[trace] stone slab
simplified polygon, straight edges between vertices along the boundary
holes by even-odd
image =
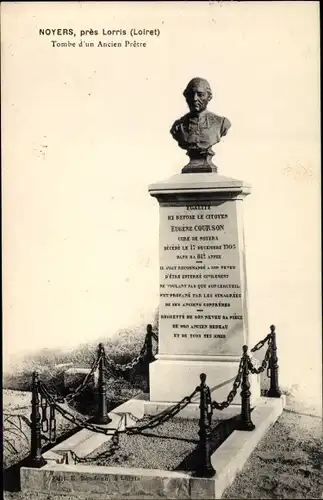
[[[84,378],[87,375],[91,372],[91,368],[84,368],[72,367],[70,368],[65,370],[64,373],[64,385],[69,388],[72,389],[75,385],[80,383]],[[88,382],[94,386],[97,386],[98,380],[98,371],[97,370],[91,375],[90,382]]]
[[[70,368],[73,367],[74,363],[72,362],[67,362],[69,363],[64,363],[56,364],[54,367],[55,369],[60,370],[64,369],[65,370]]]
[[[237,374],[239,365],[239,361],[209,361],[207,357],[202,360],[197,361],[169,360],[158,360],[150,364],[149,368],[150,372],[150,402],[170,402],[175,403],[179,401],[184,397],[190,395],[200,382],[200,374],[204,372],[207,376],[206,383],[210,387],[212,398],[219,402],[226,400],[228,394],[232,388],[234,380]],[[250,376],[251,404],[255,406],[260,396],[260,379],[258,374]],[[240,394],[241,390],[238,390],[237,394],[232,403],[240,405],[241,399]],[[199,398],[198,393],[192,400],[192,402],[197,402]]]
[[[82,457],[86,456],[103,445],[112,438],[111,436],[95,433],[92,430],[82,429],[81,430],[55,446],[50,451],[61,456],[66,454],[68,452],[73,451],[77,456]],[[128,427],[135,425],[138,418],[141,419],[144,414],[144,402],[147,396],[141,396],[139,395],[135,398],[127,401],[119,406],[108,414],[111,419],[111,423],[100,426],[108,429],[117,428],[121,428],[125,425]],[[145,399],[139,399],[140,397]]]
[[[238,193],[243,192],[247,195],[251,189],[251,185],[243,181],[213,173],[190,173],[185,175],[177,174],[165,180],[149,185],[148,189],[151,196],[157,196],[160,194],[165,194],[168,192],[176,192],[177,194],[189,192],[198,193],[208,192],[217,193]]]
[[[52,450],[56,453],[63,453],[69,450],[72,450],[83,442],[88,439],[93,435],[92,431],[86,429],[82,429],[65,440],[59,443],[52,448]]]
[[[95,500],[100,498],[119,499],[124,497],[128,499],[151,498],[183,499],[188,498],[192,499],[221,498],[224,491],[233,481],[237,473],[241,470],[249,456],[270,427],[282,413],[286,398],[282,397],[278,399],[270,398],[260,398],[258,406],[252,411],[252,419],[256,427],[252,432],[242,431],[234,431],[229,437],[212,455],[211,462],[216,471],[216,475],[212,479],[196,478],[189,474],[172,471],[164,471],[156,469],[131,469],[124,467],[108,467],[85,465],[67,465],[50,463],[39,469],[25,467],[21,468],[21,491],[32,492],[60,493],[84,499],[90,498]],[[138,403],[138,400],[130,400],[126,406],[130,412],[133,402]]]
[[[247,288],[246,289],[242,208],[242,201],[231,201],[221,202],[213,201],[201,203],[196,200],[191,202],[160,203],[160,293],[159,316],[159,354],[210,355],[241,355],[242,345],[248,344]]]
[[[112,439],[113,431],[111,431],[110,435],[106,435],[102,433],[96,433],[88,430],[89,434],[88,437],[84,440],[70,448],[79,458],[85,457],[95,450],[99,451],[99,449]],[[125,417],[111,412],[110,416],[111,420],[110,424],[103,425],[99,426],[109,429],[114,429],[112,428],[123,430],[124,426]],[[130,423],[126,424],[130,426]]]
[[[46,461],[49,462],[63,463],[65,458],[65,453],[63,454],[55,452],[51,449],[43,453],[43,456]]]
[[[190,498],[190,476],[182,473],[157,470],[139,469],[129,469],[118,467],[110,467],[78,465],[46,465],[41,469],[21,468],[21,487],[23,492],[45,492],[51,494],[64,494],[86,498],[113,498],[117,499],[124,498],[130,499],[135,498],[171,498],[186,499]]]

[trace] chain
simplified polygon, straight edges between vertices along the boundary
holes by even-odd
[[[40,389],[41,393],[47,397],[50,404],[54,406],[57,411],[67,420],[79,427],[85,428],[94,432],[102,433],[108,435],[114,435],[108,433],[111,431],[116,431],[116,428],[106,428],[93,424],[87,422],[77,415],[73,415],[72,413],[58,405],[54,399],[51,396],[47,390],[46,386],[41,382]]]
[[[50,411],[49,430],[49,437],[50,443],[55,443],[56,441],[56,423],[55,410],[55,406],[56,405],[52,404],[50,406]]]
[[[82,392],[83,392],[89,383],[92,377],[97,369],[102,356],[103,355],[98,355],[94,362],[93,363],[90,372],[86,375],[82,381],[73,393],[67,395],[66,398],[66,402],[68,403],[76,397]]]
[[[269,333],[265,338],[257,343],[250,351],[251,352],[255,352],[262,348],[265,344],[266,342],[271,340],[272,336],[272,333]]]
[[[94,462],[97,466],[98,460],[99,459],[103,460],[101,459],[107,460],[105,459],[109,458],[114,455],[116,451],[119,447],[119,431],[112,436],[109,449],[102,453],[98,456],[97,455],[92,457],[79,457],[74,451],[70,451],[72,459],[73,459],[75,464],[80,463],[89,463]]]
[[[165,410],[154,416],[147,422],[137,426],[120,428],[123,423],[124,418],[121,418],[117,428],[106,428],[91,424],[83,420],[78,416],[72,414],[67,410],[61,407],[50,393],[43,382],[39,381],[38,388],[41,396],[50,406],[51,415],[50,422],[50,442],[54,442],[54,437],[56,440],[56,422],[54,412],[56,410],[67,420],[75,425],[92,431],[98,433],[102,433],[111,437],[111,443],[109,449],[98,457],[78,457],[76,453],[72,451],[70,452],[75,464],[82,463],[96,462],[101,459],[105,460],[113,455],[119,447],[119,435],[123,433],[132,434],[138,434],[145,430],[154,428],[166,422],[172,418],[187,406],[191,401],[194,395],[201,390],[198,386],[190,395],[185,397],[173,406]],[[129,412],[120,415],[124,417],[128,415],[137,423],[141,420]]]
[[[268,346],[266,351],[265,356],[259,368],[257,368],[253,365],[251,360],[249,360],[248,365],[248,367],[251,373],[254,374],[259,374],[263,372],[266,368],[271,354],[271,337],[268,342]],[[268,374],[269,368],[267,371],[267,375],[269,376]]]
[[[79,457],[75,452],[71,451],[71,455],[73,460],[74,460],[75,464],[80,463],[88,463],[95,462],[97,466],[101,464],[98,463],[98,459],[105,460],[110,457],[114,455],[116,450],[120,447],[119,440],[119,436],[122,431],[119,431],[123,421],[123,419],[121,419],[116,430],[116,432],[112,435],[109,449],[98,455],[93,456]]]
[[[67,410],[58,405],[54,398],[51,395],[44,384],[40,381],[39,388],[41,395],[47,398],[48,403],[54,407],[63,417],[75,425],[79,427],[85,428],[94,432],[101,433],[112,436],[115,432],[119,434],[122,433],[128,433],[130,434],[139,433],[146,429],[154,428],[172,418],[187,406],[191,401],[194,395],[199,391],[199,386],[194,390],[191,395],[185,397],[179,402],[170,408],[154,416],[146,423],[139,426],[127,427],[123,430],[116,428],[106,428],[93,424],[87,422],[83,420],[78,416],[72,414]],[[137,423],[140,419],[129,413],[129,414]]]
[[[64,403],[65,401],[65,400],[64,396],[60,395],[61,394],[56,394],[50,390],[47,386],[45,386],[47,394],[51,396],[54,400],[60,403]],[[38,387],[40,393],[40,385],[44,383],[40,381],[38,383]],[[41,404],[44,404],[41,397]]]
[[[47,401],[46,397],[42,396],[41,397],[41,426],[42,432],[48,432],[49,428],[48,424],[47,411]]]
[[[139,433],[147,429],[151,429],[156,427],[161,424],[166,422],[172,418],[185,408],[191,401],[194,395],[200,390],[198,386],[190,395],[185,397],[180,401],[172,407],[167,409],[152,417],[148,422],[143,424],[139,426],[134,426],[130,428],[127,428],[127,432],[131,434],[135,433]]]
[[[139,362],[139,361],[143,359],[145,354],[147,342],[147,335],[146,335],[144,343],[140,351],[139,355],[138,355],[130,362],[126,364],[121,364],[115,363],[113,359],[107,356],[105,357],[106,362],[105,371],[106,375],[111,375],[111,370],[109,373],[109,369],[113,369],[115,373],[118,373],[128,371],[133,369]]]
[[[209,413],[212,415],[212,411],[213,409],[222,410],[228,407],[232,402],[237,393],[237,391],[241,383],[242,376],[244,367],[244,358],[241,358],[239,366],[237,375],[233,383],[233,387],[231,391],[229,393],[226,400],[220,403],[211,400],[211,395],[209,391],[208,400],[208,404],[211,408]]]

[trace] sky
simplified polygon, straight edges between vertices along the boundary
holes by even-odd
[[[120,329],[151,322],[158,304],[158,202],[149,196],[148,185],[175,175],[188,161],[169,133],[172,123],[187,111],[183,90],[192,76],[207,78],[214,92],[208,109],[229,118],[233,127],[215,150],[219,174],[250,182],[253,190],[244,202],[250,328],[255,336],[263,339],[272,323],[276,324],[282,382],[288,387],[295,385],[315,399],[321,390],[321,344],[320,189],[319,2],[81,2],[59,3],[5,2],[1,5],[3,157],[2,168],[3,229],[4,359],[7,363],[13,355],[44,347],[71,347],[103,335],[110,336]],[[147,47],[97,47],[98,42],[143,42]],[[39,30],[73,29],[76,36],[39,34]],[[147,34],[131,38],[130,29],[159,31],[159,36]],[[127,35],[102,35],[103,30],[127,30]],[[53,47],[52,41],[75,43],[75,47]],[[98,30],[98,35],[80,36],[80,30]],[[79,41],[94,43],[94,47],[79,47]]]

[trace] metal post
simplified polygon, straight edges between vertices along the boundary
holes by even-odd
[[[153,338],[152,325],[150,324],[148,324],[146,330],[147,331],[146,338],[146,358],[148,363],[150,363],[155,360],[152,349],[152,336]]]
[[[48,462],[42,457],[41,434],[41,426],[40,403],[39,394],[38,390],[39,380],[37,372],[33,372],[32,379],[32,399],[31,404],[32,408],[31,413],[31,450],[30,455],[27,460],[28,466],[32,467],[39,468],[43,466]]]
[[[270,388],[267,394],[266,393],[267,397],[280,398],[281,396],[281,392],[279,388],[278,377],[278,362],[277,351],[276,338],[275,325],[270,325],[271,333],[271,350],[269,362],[270,374]]]
[[[149,394],[150,392],[150,368],[149,366],[152,361],[155,361],[155,358],[153,354],[152,345],[152,340],[153,336],[152,325],[148,323],[146,330],[146,340],[145,338],[146,346],[146,361],[145,361],[147,373],[147,390]]]
[[[102,343],[100,343],[98,349],[98,355],[100,358],[99,362],[98,385],[97,391],[98,401],[98,405],[97,414],[94,422],[98,424],[107,424],[112,421],[108,415],[107,406],[106,390],[105,369],[105,351],[104,347]]]
[[[249,369],[248,364],[250,360],[248,353],[248,346],[244,344],[243,349],[243,355],[242,357],[243,361],[243,365],[241,391],[241,413],[240,418],[237,423],[237,430],[251,431],[255,429],[255,425],[253,423],[251,419],[250,404],[250,395],[251,397],[249,378]]]
[[[210,433],[211,435],[210,422],[208,408],[208,387],[205,382],[206,382],[206,374],[202,373],[200,376],[201,383],[199,387],[200,393],[200,407],[199,432],[198,432],[200,439],[199,447],[200,455],[199,464],[196,473],[196,477],[213,477],[216,472],[213,467],[211,462],[210,451]]]

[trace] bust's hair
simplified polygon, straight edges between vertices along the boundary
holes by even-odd
[[[193,86],[194,85],[200,84],[200,83],[204,85],[207,92],[208,92],[209,96],[209,100],[211,100],[213,96],[211,88],[209,83],[206,79],[198,77],[194,77],[196,78],[191,79],[187,85],[183,93],[184,97],[187,98],[187,95],[190,90]]]

